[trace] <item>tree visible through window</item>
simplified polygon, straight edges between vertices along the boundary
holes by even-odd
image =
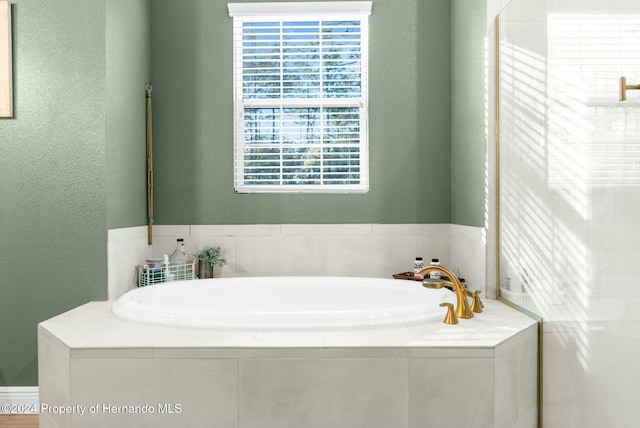
[[[239,192],[364,192],[368,190],[367,81],[367,18],[371,8],[371,2],[332,2],[328,3],[298,3],[292,12],[290,3],[229,4],[229,10],[234,19],[235,188]]]

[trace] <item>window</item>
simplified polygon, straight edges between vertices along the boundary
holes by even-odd
[[[234,158],[235,190],[242,193],[277,192],[368,192],[368,97],[367,82],[368,58],[368,16],[371,11],[371,2],[364,1],[347,2],[229,3],[229,13],[234,22]]]

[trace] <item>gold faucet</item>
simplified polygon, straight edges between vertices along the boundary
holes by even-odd
[[[466,290],[466,285],[463,285],[460,281],[452,272],[445,268],[440,266],[427,266],[418,272],[417,274],[427,276],[425,275],[433,271],[438,271],[447,276],[449,280],[426,279],[423,283],[423,287],[430,288],[439,289],[447,285],[452,286],[457,298],[457,302],[455,312],[455,317],[453,317],[448,314],[444,322],[450,324],[455,324],[458,318],[469,319],[474,317],[473,313],[470,308],[466,298],[467,293],[471,293]],[[481,312],[482,303],[480,301],[478,308],[477,312]],[[474,297],[474,304],[476,297],[479,300],[477,296],[478,292],[472,294]]]

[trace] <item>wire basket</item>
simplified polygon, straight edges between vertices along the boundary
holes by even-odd
[[[162,266],[150,267],[147,265],[136,264],[137,276],[137,286],[141,287],[170,281],[185,280],[191,280],[196,279],[196,266],[197,260],[195,260],[182,264],[177,264],[171,263],[168,267],[169,275],[166,274],[165,270]]]

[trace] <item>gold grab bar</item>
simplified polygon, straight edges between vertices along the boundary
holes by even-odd
[[[640,84],[638,85],[627,85],[626,81],[626,77],[620,77],[619,96],[619,101],[624,101],[627,99],[626,95],[626,91],[629,90],[640,90]]]
[[[153,220],[153,165],[152,142],[152,87],[151,83],[147,83],[145,87],[146,95],[146,145],[147,167],[147,201],[148,223],[148,244],[151,245],[153,232],[152,230]]]

